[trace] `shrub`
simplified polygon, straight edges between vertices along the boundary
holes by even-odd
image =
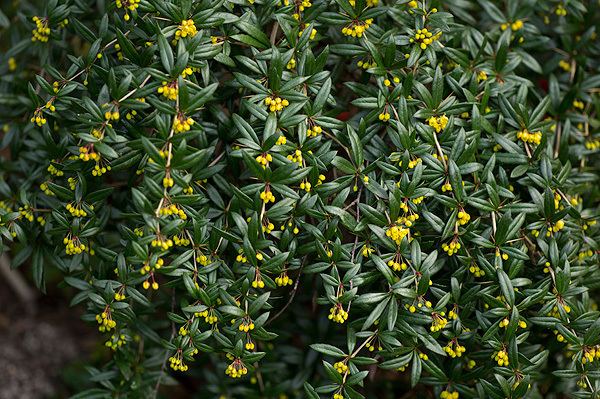
[[[106,364],[89,369],[95,386],[77,397],[153,397],[161,385],[179,381],[201,397],[278,398],[392,398],[413,387],[415,397],[478,398],[598,397],[600,347],[598,233],[600,122],[600,46],[597,37],[600,9],[595,1],[477,1],[282,0],[111,0],[16,1],[0,15],[3,45],[0,114],[4,123],[0,231],[15,266],[29,264],[35,283],[44,290],[44,275],[57,268],[75,291],[72,303],[85,305],[84,321],[97,325],[107,347]]]

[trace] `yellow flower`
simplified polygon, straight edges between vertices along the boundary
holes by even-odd
[[[175,33],[175,37],[174,41],[177,42],[180,38],[191,37],[195,36],[197,33],[197,29],[193,20],[189,19],[190,20],[183,20],[179,26]]]

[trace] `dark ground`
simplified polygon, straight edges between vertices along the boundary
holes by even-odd
[[[89,359],[92,352],[97,346],[97,336],[92,328],[78,318],[82,311],[76,308],[69,308],[67,299],[52,291],[47,295],[38,295],[33,304],[34,309],[30,312],[4,279],[0,279],[0,399],[28,399],[61,398],[70,396],[84,380],[87,374],[82,366]]]

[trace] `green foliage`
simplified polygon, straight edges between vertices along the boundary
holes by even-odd
[[[85,321],[98,325],[110,355],[105,366],[89,369],[95,386],[76,397],[153,397],[161,385],[182,381],[202,398],[392,398],[413,387],[418,397],[467,398],[555,398],[565,392],[576,398],[597,398],[600,391],[600,323],[596,300],[600,283],[598,238],[600,149],[600,7],[597,1],[488,1],[282,0],[128,0],[106,1],[79,0],[21,1],[0,11],[0,120],[5,124],[2,141],[0,234],[15,267],[26,264],[42,290],[48,268],[58,268],[74,291],[73,303],[86,306]]]

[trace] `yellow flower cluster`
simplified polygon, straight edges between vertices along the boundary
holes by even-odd
[[[400,372],[404,372],[408,366],[410,364],[406,363],[408,364],[405,364],[397,368],[396,371]]]
[[[466,351],[465,347],[460,345],[456,340],[451,340],[444,348],[444,350],[449,356],[453,358],[457,357],[461,357],[464,352]]]
[[[353,21],[349,24],[342,28],[342,33],[347,36],[358,37],[362,37],[363,33],[370,27],[373,22],[373,18],[369,18],[364,21],[357,20]]]
[[[495,352],[492,356],[493,359],[497,362],[499,366],[506,366],[509,364],[508,355],[506,351],[504,350],[500,350],[502,351]]]
[[[504,260],[508,260],[509,259],[509,255],[506,253],[501,253],[497,248],[495,255],[495,256],[500,257]]]
[[[178,41],[180,38],[191,37],[195,36],[197,33],[197,29],[193,20],[189,19],[190,20],[183,20],[175,33],[175,37],[174,42]]]
[[[588,250],[580,252],[578,255],[578,259],[581,261],[589,257],[592,257],[594,253],[591,249],[588,249]]]
[[[117,8],[124,8],[125,10],[124,20],[129,22],[130,18],[129,11],[133,11],[137,9],[141,0],[116,0],[116,4]]]
[[[276,144],[276,145],[280,145],[278,146],[285,145],[287,143],[287,139],[283,134],[277,139]]]
[[[115,328],[117,323],[113,320],[109,309],[108,308],[100,314],[96,315],[96,320],[100,326],[99,327],[99,331],[103,332],[108,331]]]
[[[291,70],[295,68],[296,66],[296,62],[295,58],[292,57],[286,65],[286,68],[289,70]]]
[[[476,277],[481,277],[485,275],[485,271],[481,269],[480,268],[477,264],[473,264],[469,267],[469,271]]]
[[[293,280],[289,277],[285,271],[284,272],[279,275],[279,276],[275,278],[275,283],[279,286],[293,285]]]
[[[111,170],[111,167],[109,166],[102,166],[98,163],[97,163],[92,171],[92,175],[95,176],[101,176],[106,173],[106,172]]]
[[[363,61],[361,60],[357,62],[357,66],[366,70],[370,68],[375,68],[377,67],[377,63],[374,61],[369,62],[367,59],[367,61]]]
[[[512,31],[517,31],[521,29],[524,25],[523,21],[519,19],[511,23],[510,22],[502,23],[500,27],[502,31],[504,31],[510,27]]]
[[[45,108],[49,110],[50,112],[54,112],[56,111],[56,107],[53,104],[54,99],[51,99],[45,104]]]
[[[348,318],[348,313],[343,309],[342,305],[338,303],[339,304],[337,304],[330,308],[330,314],[328,315],[328,319],[333,321],[337,323],[343,324]]]
[[[384,79],[383,84],[387,87],[391,86],[391,82],[388,78]],[[393,77],[393,82],[396,84],[400,83],[400,78],[398,77]]]
[[[73,255],[80,254],[83,252],[87,250],[87,246],[85,244],[81,243],[78,237],[75,237],[71,238],[70,236],[66,236],[63,240],[63,244],[65,245],[65,253],[68,255]]]
[[[236,258],[236,261],[242,263],[246,263],[247,261],[247,259],[243,252],[243,250],[241,247],[238,251],[238,254]]]
[[[565,60],[560,60],[558,66],[566,72],[570,72],[571,68],[571,63]]]
[[[315,137],[322,133],[322,128],[316,124],[311,127],[310,125],[307,129],[307,136],[310,137]]]
[[[264,288],[265,286],[265,284],[261,277],[261,276],[257,268],[257,271],[255,275],[255,277],[251,284],[253,288],[260,289]]]
[[[104,137],[104,133],[103,129],[101,130],[93,128],[91,132],[92,136],[93,136],[98,139],[102,139]]]
[[[272,158],[271,154],[267,153],[263,153],[255,158],[256,160],[265,170],[268,165],[270,161],[271,163],[273,158]]]
[[[35,123],[40,127],[47,123],[47,121],[45,117],[44,117],[41,109],[36,109],[34,113],[34,114],[30,120],[33,123]]]
[[[559,193],[558,193],[553,190],[554,192],[554,199],[555,209],[559,209],[563,206],[560,203],[562,199],[562,198]]]
[[[188,131],[192,128],[190,127],[196,122],[190,117],[186,117],[182,114],[180,114],[175,117],[173,125],[173,128],[176,133],[179,133],[183,132]]]
[[[23,207],[19,207],[19,212],[21,217],[26,217],[24,218],[31,222],[34,220],[34,216],[28,204]]]
[[[119,120],[120,116],[120,114],[117,109],[113,111],[106,111],[104,115],[106,120],[112,120],[116,121]]]
[[[488,77],[487,73],[484,71],[479,71],[477,75],[477,81],[479,82],[486,81]],[[468,112],[467,114],[467,119],[468,117]]]
[[[73,217],[85,217],[87,216],[87,212],[85,210],[81,209],[79,205],[78,206],[74,206],[70,203],[66,205],[66,209],[70,212]]]
[[[600,139],[593,139],[585,142],[585,148],[587,148],[589,150],[598,150],[596,149],[600,148]]]
[[[173,370],[180,371],[186,371],[188,370],[188,366],[184,363],[180,350],[179,349],[176,355],[169,358],[170,366]]]
[[[437,134],[446,128],[449,119],[445,114],[444,115],[437,117],[431,116],[427,121],[429,126],[433,127]]]
[[[264,102],[269,108],[270,112],[277,112],[282,110],[289,105],[289,101],[276,96],[272,96],[274,97],[269,97],[265,98]]]
[[[425,198],[425,196],[421,196],[419,197],[413,198],[411,201],[416,205],[420,204]]]
[[[584,346],[583,349],[582,358],[581,360],[582,364],[591,363],[595,361],[593,360],[600,359],[600,347],[598,346],[592,347]]]
[[[216,36],[211,36],[211,43],[214,45],[222,44],[224,41],[224,37]]]
[[[388,122],[390,120],[391,116],[389,112],[386,111],[388,110],[383,110],[378,116],[379,120],[384,122]]]
[[[383,348],[380,343],[378,343],[376,348],[374,341],[371,341],[371,343],[367,343],[366,348],[371,352],[372,352],[376,349],[379,351],[383,350]],[[377,322],[379,321],[375,321],[375,324],[379,323]]]
[[[198,68],[192,67],[187,67],[182,71],[181,75],[184,79],[193,74],[194,72],[198,72],[199,70]]]
[[[459,211],[457,215],[459,225],[464,225],[468,223],[470,221],[471,217],[464,209],[460,211]]]
[[[565,225],[564,221],[562,219],[560,220],[559,220],[552,226],[551,230],[554,234],[555,233],[563,229]],[[548,234],[547,234],[548,236],[550,235]]]
[[[99,154],[94,151],[93,149],[86,147],[79,147],[79,159],[84,160],[82,161],[87,162],[91,160],[98,162],[99,162],[101,158]]]
[[[445,390],[441,392],[440,397],[442,399],[458,399],[459,397],[459,392],[457,391],[452,392],[447,390]]]
[[[166,251],[167,250],[173,246],[173,242],[172,240],[159,235],[157,235],[155,239],[151,241],[151,246],[154,247],[159,247]]]
[[[48,195],[49,196],[54,196],[55,194],[50,190],[47,182],[44,182],[40,184],[40,188],[44,194]]]
[[[174,185],[174,179],[168,176],[167,176],[163,178],[163,187],[168,188],[175,186]]]
[[[412,305],[405,304],[405,308],[411,313],[415,313],[417,310],[417,308],[420,309],[425,305],[427,308],[431,308],[432,307],[432,303],[429,301],[424,301],[421,299],[418,300],[416,308],[413,303]],[[431,282],[430,280],[430,284],[431,286]]]
[[[178,96],[178,88],[177,81],[175,80],[171,82],[162,81],[162,86],[157,89],[157,92],[165,97],[170,100],[176,100]]]
[[[194,313],[195,318],[196,317],[203,317],[205,322],[212,325],[213,324],[217,323],[218,319],[213,309],[209,309],[201,312],[198,312]]]
[[[539,145],[541,141],[542,135],[541,131],[530,133],[527,129],[523,129],[522,131],[517,132],[517,138],[526,143],[530,143],[534,144]]]
[[[260,197],[263,201],[265,204],[269,202],[275,203],[275,198],[271,191],[267,188],[264,191],[260,193]]]
[[[59,177],[64,175],[64,172],[56,168],[54,165],[50,164],[47,169],[48,172],[52,175]],[[51,161],[54,162],[56,162],[56,160]]]
[[[364,258],[365,257],[369,257],[374,251],[374,249],[373,248],[368,246],[369,245],[364,245],[362,248],[361,252]]]
[[[527,327],[527,323],[523,320],[520,320],[518,323],[518,327],[523,328],[521,329],[525,329]]]
[[[443,316],[445,316],[445,312],[435,313],[435,312],[431,314],[432,319],[432,323],[430,327],[430,331],[435,332],[442,330],[447,324],[448,322],[446,318]]]
[[[407,270],[408,266],[407,265],[403,260],[402,263],[401,263],[396,260],[389,260],[387,263],[387,265],[395,271]]]
[[[177,235],[173,236],[173,241],[176,246],[186,246],[190,245],[190,240],[185,237],[182,232],[181,238],[179,235]],[[181,213],[179,216],[181,217]],[[187,218],[187,214],[186,217],[184,218]],[[185,215],[185,213],[182,214]]]
[[[310,191],[312,187],[311,183],[307,181],[302,181],[299,186],[299,187],[301,190],[305,190],[306,192],[310,192]]]
[[[11,72],[15,71],[17,67],[17,63],[14,57],[9,57],[8,62],[8,68]]]
[[[414,38],[410,38],[410,43],[414,42],[418,43],[421,49],[424,50],[435,41],[438,40],[442,33],[441,31],[434,35],[430,32],[429,32],[427,28],[419,29],[415,33]]]
[[[148,290],[151,286],[153,290],[158,290],[159,286],[159,284],[155,281],[154,281],[154,277],[152,276],[153,281],[151,284],[149,280],[150,279],[145,280],[142,285],[144,289]]]
[[[273,230],[275,227],[273,223],[269,222],[268,223],[262,224],[262,232],[265,233],[270,234]]]
[[[116,351],[118,347],[119,347],[123,346],[126,341],[126,339],[125,335],[121,334],[122,335],[113,335],[115,334],[111,335],[110,339],[105,342],[105,346],[110,348],[114,351]]]
[[[400,245],[403,239],[410,233],[409,229],[403,226],[399,225],[394,225],[386,230],[386,236],[389,237],[396,242],[397,245]]]
[[[461,245],[455,237],[449,244],[444,243],[442,246],[443,250],[449,255],[447,256],[451,256],[458,252],[459,249],[460,251]]]
[[[418,157],[414,159],[411,159],[408,164],[408,168],[411,169],[415,168],[418,164],[422,163],[422,158]],[[400,161],[398,166],[402,166],[402,161]]]
[[[238,330],[242,332],[248,332],[254,330],[255,326],[253,322],[249,319],[244,319],[240,325],[239,324]]]
[[[159,269],[164,265],[164,261],[162,258],[158,258],[156,262],[152,268],[148,263],[144,264],[140,270],[140,275],[145,275],[155,269]]]
[[[559,16],[565,16],[567,15],[567,11],[565,7],[561,4],[559,4],[556,9],[555,12],[556,15]]]
[[[374,7],[378,5],[379,1],[380,0],[367,0],[366,3],[367,7]],[[349,3],[353,6],[351,7],[355,7],[356,3],[356,0],[349,0]]]
[[[317,30],[313,28],[310,33],[310,37],[309,38],[310,40],[314,40],[316,36],[317,32]],[[298,37],[302,36],[302,35],[304,32],[304,30],[300,30],[298,34]]]
[[[41,18],[35,15],[32,19],[36,24],[36,28],[32,32],[32,39],[31,37],[32,42],[38,41],[41,42],[48,42],[51,31],[48,25],[48,17]]]
[[[122,301],[126,299],[126,295],[125,295],[123,290],[120,291],[115,293],[114,298],[117,301]]]
[[[184,211],[175,204],[171,204],[171,205],[164,206],[159,210],[159,214],[162,216],[168,216],[175,215],[179,217],[180,219],[185,220],[187,219],[187,216]]]
[[[226,374],[227,375],[233,378],[239,378],[247,374],[248,371],[242,360],[238,358],[233,361],[227,368],[225,372]]]
[[[349,368],[345,362],[341,362],[335,362],[333,366],[338,373],[343,374],[348,372],[349,370]]]

